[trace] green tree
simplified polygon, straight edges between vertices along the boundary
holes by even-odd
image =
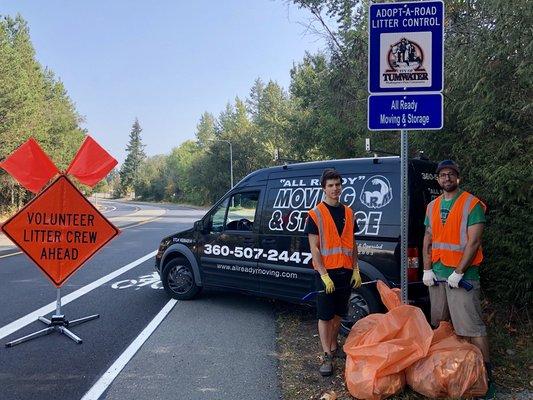
[[[142,161],[133,185],[136,197],[144,200],[161,201],[165,199],[166,177],[166,172],[165,170],[167,157],[161,155],[151,156]]]
[[[288,144],[292,135],[290,117],[292,109],[288,94],[283,89],[280,85],[270,80],[267,85],[259,87],[256,80],[256,84],[251,91],[251,99],[257,104],[251,113],[252,121],[255,126],[253,128],[257,151],[260,151],[263,156],[257,160],[264,165],[272,162],[275,154],[284,149],[284,156],[288,157],[290,154]]]
[[[36,139],[60,169],[66,168],[83,140],[84,132],[79,126],[81,119],[61,82],[56,79],[52,71],[43,68],[35,58],[35,52],[31,42],[28,23],[19,15],[14,18],[8,16],[0,18],[0,159],[5,158],[32,135]],[[31,198],[31,194],[15,182],[2,171],[0,171],[0,213],[8,209],[21,206]]]
[[[201,149],[197,141],[188,140],[184,142],[179,146],[174,148],[168,158],[166,164],[166,172],[167,176],[165,192],[166,194],[166,199],[173,201],[182,201],[187,203],[200,204],[205,204],[207,196],[206,189],[200,187],[194,178],[196,175],[193,166],[196,160],[201,157]]]
[[[127,147],[126,148],[127,156],[120,170],[121,188],[121,193],[125,194],[132,190],[139,176],[140,167],[146,156],[141,136],[142,129],[137,118],[136,118],[132,126]]]
[[[205,112],[201,117],[197,127],[196,135],[198,143],[201,145],[206,145],[210,139],[215,138],[216,134],[216,121],[214,117],[211,113]]]

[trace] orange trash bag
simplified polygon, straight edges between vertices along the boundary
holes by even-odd
[[[435,398],[444,397],[474,397],[483,396],[487,390],[487,381],[486,372],[481,351],[475,345],[459,339],[453,331],[452,325],[448,322],[441,322],[439,326],[434,332],[433,340],[427,356],[415,363],[406,370],[406,377],[408,385],[418,392],[428,397]]]
[[[376,284],[381,299],[387,310],[391,310],[401,305],[402,305],[401,296],[401,290],[397,288],[389,288],[382,280],[378,280]]]
[[[427,322],[423,313],[419,308],[407,305],[401,305],[397,291],[390,290],[383,282],[378,282],[378,289],[387,304],[393,308],[386,314],[372,314],[358,321],[352,328],[343,348],[347,355],[345,373],[346,384],[351,395],[359,399],[380,400],[400,392],[405,385],[404,369],[427,355],[433,336],[433,331]]]

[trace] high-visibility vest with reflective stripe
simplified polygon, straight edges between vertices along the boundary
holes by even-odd
[[[442,224],[440,212],[442,195],[438,197],[428,204],[426,214],[429,220],[432,233],[432,262],[434,263],[440,260],[445,266],[453,268],[457,267],[463,255],[468,239],[468,217],[471,210],[479,203],[486,210],[485,204],[468,192],[462,192],[452,206],[447,217],[445,224]],[[471,266],[478,266],[483,259],[483,254],[480,246],[471,262]]]
[[[345,212],[345,222],[343,231],[340,237],[334,221],[327,207],[324,203],[319,203],[316,207],[309,211],[309,215],[313,220],[318,228],[319,234],[319,248],[323,264],[326,269],[344,268],[353,269],[354,229],[354,216],[351,208],[343,205]]]

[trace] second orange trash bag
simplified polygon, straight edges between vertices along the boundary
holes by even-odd
[[[454,398],[483,396],[487,390],[487,382],[486,373],[481,352],[477,347],[470,343],[461,340],[456,336],[450,323],[442,322],[434,332],[433,340],[427,357],[418,361],[406,370],[407,383],[416,391],[428,397],[434,398],[443,397],[450,397]]]
[[[345,376],[348,389],[353,396],[359,399],[380,400],[399,392],[403,389],[405,382],[404,370],[427,354],[433,337],[433,332],[427,322],[423,313],[419,308],[407,305],[401,305],[397,292],[390,289],[382,282],[378,282],[378,289],[386,305],[393,308],[386,314],[372,314],[358,321],[353,327],[344,346],[347,357],[345,372]]]

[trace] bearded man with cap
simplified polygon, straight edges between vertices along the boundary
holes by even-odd
[[[439,163],[436,171],[438,183],[444,192],[427,205],[425,223],[426,229],[423,246],[424,273],[423,278],[424,284],[429,287],[431,306],[431,323],[436,327],[442,321],[451,321],[456,334],[468,340],[479,348],[483,355],[489,379],[489,389],[485,398],[494,398],[494,385],[492,381],[491,366],[489,358],[489,348],[485,324],[482,320],[480,298],[479,266],[483,258],[481,239],[486,220],[485,215],[486,205],[471,194],[459,188],[460,172],[458,165],[453,160],[445,160]],[[458,285],[462,278],[472,284],[473,289],[468,291]],[[447,280],[446,284],[435,285],[435,280]]]

